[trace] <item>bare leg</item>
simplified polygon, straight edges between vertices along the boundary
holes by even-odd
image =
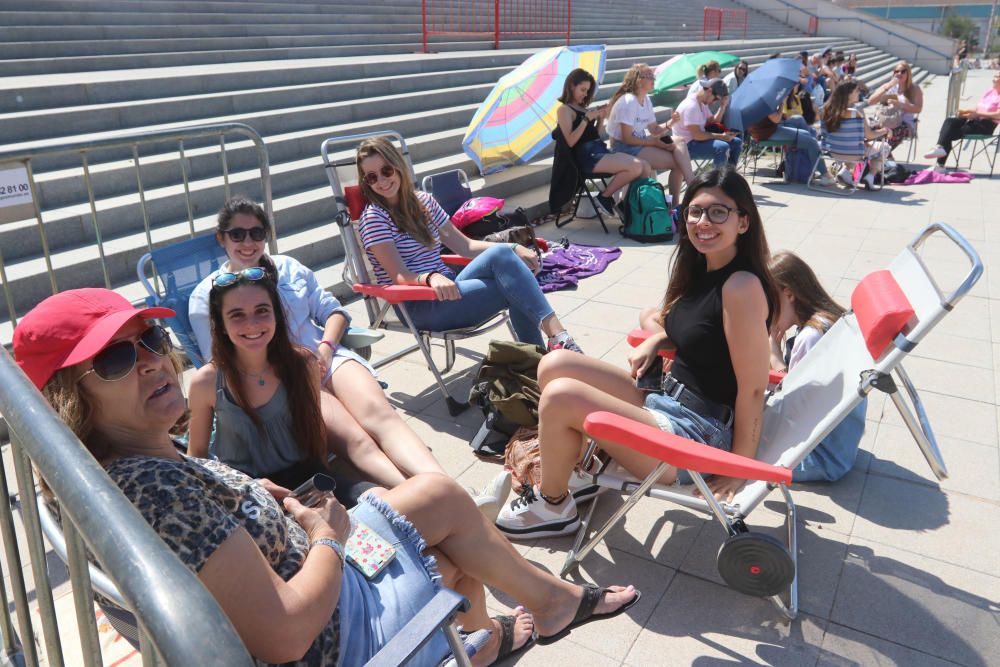
[[[482,515],[466,492],[453,480],[443,475],[427,474],[415,477],[383,494],[383,498],[398,512],[405,514],[428,544],[444,554],[463,575],[500,589],[526,606],[533,614],[535,627],[542,636],[554,635],[571,621],[582,598],[582,589],[528,563],[502,534]],[[635,596],[634,589],[616,586],[598,602],[595,612],[600,615],[616,610]]]
[[[675,139],[673,155],[679,169],[682,173],[685,184],[690,184],[694,178],[694,172],[686,142]]]
[[[661,149],[657,147],[646,146],[639,152],[639,157],[649,163],[654,170],[661,171],[669,170],[669,190],[675,207],[679,201],[681,186],[683,183],[683,175],[672,152],[665,147]]]
[[[326,391],[320,391],[322,417],[327,429],[329,446],[337,454],[344,457],[365,476],[379,484],[390,487],[400,484],[406,477],[385,454],[365,430],[333,395]]]
[[[553,337],[566,329],[558,318],[554,312],[546,318],[540,323],[540,327],[545,335],[549,337]]]
[[[377,445],[398,471],[407,477],[424,472],[445,472],[426,445],[404,421],[388,402],[381,388],[367,369],[357,362],[347,361],[336,369],[330,381],[335,395],[354,419]]]
[[[646,170],[641,160],[624,153],[610,153],[602,157],[596,164],[594,169],[594,173],[609,173],[614,175],[611,181],[601,194],[605,196],[611,196],[637,178],[643,175]]]

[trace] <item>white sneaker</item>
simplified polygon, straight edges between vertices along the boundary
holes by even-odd
[[[943,147],[939,145],[929,152],[924,155],[924,159],[934,159],[946,157],[947,151]]]
[[[511,491],[512,480],[510,471],[504,470],[498,475],[478,494],[472,494],[476,505],[490,522],[495,522]]]
[[[862,180],[865,185],[866,190],[870,191],[875,189],[874,174],[870,172],[863,176]]]
[[[837,174],[836,179],[842,184],[853,189],[856,185],[853,179],[853,171],[844,166]]]
[[[594,479],[592,473],[582,471],[575,468],[571,474],[568,484],[568,489],[574,500],[578,504],[588,501],[601,493],[604,489],[600,486],[594,483]]]
[[[504,506],[496,521],[496,527],[510,539],[531,539],[541,537],[551,537],[571,534],[577,530],[580,524],[575,501],[570,493],[559,504],[552,504],[541,498],[540,489],[536,486]]]
[[[943,165],[938,165],[936,164],[933,168],[933,173],[943,174],[947,173],[947,168]]]
[[[828,187],[832,186],[836,184],[836,179],[828,173],[825,173],[820,176],[814,180],[814,183],[824,187]]]

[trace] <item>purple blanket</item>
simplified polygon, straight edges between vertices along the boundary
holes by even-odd
[[[543,292],[548,292],[575,287],[580,279],[602,273],[611,262],[615,261],[621,254],[621,248],[608,248],[571,244],[566,248],[557,247],[548,254],[544,255],[542,262],[542,269],[537,278]]]
[[[971,181],[973,176],[966,172],[937,173],[930,169],[926,169],[909,176],[903,185],[913,185],[931,183],[967,183]]]

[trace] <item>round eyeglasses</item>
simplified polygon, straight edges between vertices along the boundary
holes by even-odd
[[[725,223],[733,212],[744,213],[740,209],[727,206],[720,203],[715,203],[707,207],[703,207],[696,205],[690,205],[684,208],[681,213],[686,222],[690,224],[697,224],[706,214],[709,221],[714,224],[721,224]]]
[[[266,274],[265,270],[260,267],[251,267],[238,272],[227,272],[221,273],[213,279],[213,286],[222,288],[230,286],[241,280],[256,282],[265,278]]]
[[[243,242],[249,233],[250,239],[255,242],[261,242],[265,240],[267,236],[267,230],[262,226],[248,229],[239,227],[230,228],[221,233],[228,235],[231,240],[236,243]]]
[[[94,356],[91,369],[85,372],[77,378],[77,382],[92,373],[102,380],[107,381],[119,381],[128,376],[136,366],[138,359],[138,346],[140,345],[158,356],[165,356],[174,348],[168,333],[164,328],[158,325],[154,325],[145,330],[136,341],[124,340],[108,345]]]

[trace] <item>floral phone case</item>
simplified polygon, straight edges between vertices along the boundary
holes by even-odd
[[[396,551],[393,545],[385,540],[373,530],[365,524],[358,522],[347,541],[345,551],[346,559],[367,578],[371,579],[384,569],[395,557]]]

